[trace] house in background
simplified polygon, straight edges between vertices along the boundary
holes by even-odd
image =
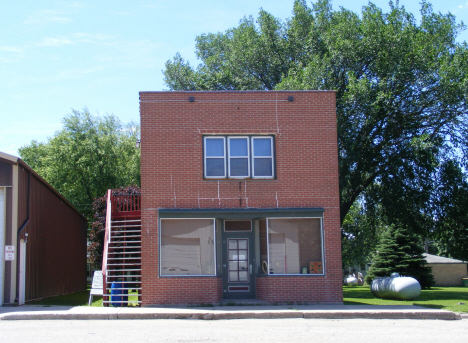
[[[0,257],[0,304],[5,306],[24,303],[31,300],[86,290],[86,244],[87,220],[71,204],[19,158],[0,152],[0,246],[2,250]]]
[[[450,258],[424,253],[423,255],[427,262],[427,266],[431,267],[435,282],[435,286],[444,287],[462,287],[462,278],[467,278],[467,268],[468,262]]]
[[[134,200],[109,196],[106,241],[103,264],[104,282],[106,287],[138,289],[141,305],[218,303],[224,299],[257,299],[272,303],[342,303],[341,241],[339,211],[338,157],[335,95],[334,91],[241,91],[204,92],[140,92],[141,134],[141,177],[142,185],[141,204]],[[125,206],[134,216],[124,220]]]

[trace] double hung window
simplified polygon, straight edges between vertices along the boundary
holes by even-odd
[[[257,179],[274,179],[274,140],[272,136],[204,136],[204,177],[210,179],[230,178],[233,179],[246,179],[250,178]]]

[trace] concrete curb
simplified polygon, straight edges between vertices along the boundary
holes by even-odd
[[[226,311],[216,312],[212,311],[146,312],[127,312],[105,313],[76,313],[38,312],[19,312],[5,313],[0,316],[0,320],[114,320],[118,319],[135,320],[162,319],[187,319],[210,320],[243,319],[280,319],[293,318],[316,319],[415,319],[438,320],[459,320],[463,317],[460,314],[448,311],[372,311],[328,311],[324,310],[316,311],[294,311]],[[468,315],[463,315],[464,318],[468,319]]]

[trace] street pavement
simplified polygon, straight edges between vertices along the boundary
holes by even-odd
[[[0,320],[92,320],[98,319],[102,320],[109,319],[192,319],[211,320],[234,319],[284,319],[288,318],[349,319],[428,319],[449,320],[468,319],[468,314],[460,314],[445,310],[427,308],[409,305],[389,305],[383,306],[361,305],[295,305],[273,306],[268,305],[246,306],[183,307],[99,307],[79,306],[75,307],[63,306],[37,306],[26,305],[13,307],[0,307]]]

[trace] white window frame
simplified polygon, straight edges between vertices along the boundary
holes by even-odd
[[[204,157],[204,162],[203,160],[204,166],[204,177],[208,179],[215,179],[226,178],[227,169],[226,158],[227,158],[226,153],[226,137],[224,136],[205,136],[204,139],[204,153],[203,151]],[[218,159],[223,158],[224,164],[224,175],[220,176],[208,176],[207,173],[207,168],[206,163],[207,159],[216,159],[214,158]],[[211,140],[209,139],[223,139],[223,149],[224,155],[222,156],[207,156],[206,151],[207,144],[207,140]]]
[[[217,277],[217,246],[216,241],[217,243],[216,228],[216,218],[159,218],[158,241],[158,259],[159,257],[158,266],[158,273],[159,277],[163,278],[182,277],[188,277],[186,278],[195,277]],[[213,237],[214,241],[213,244],[214,250],[213,248],[214,260],[214,274],[202,274],[196,275],[198,274],[186,275],[183,274],[179,275],[162,275],[161,272],[162,268],[161,264],[162,260],[161,255],[162,251],[161,246],[161,235],[162,229],[161,220],[213,220]]]
[[[249,179],[276,179],[275,163],[276,161],[275,150],[275,142],[274,135],[255,135],[257,136],[249,135],[210,135],[208,136],[203,136],[203,164],[204,168],[203,175],[205,179],[238,179],[242,180]],[[230,145],[230,139],[234,139],[237,138],[246,138],[248,147],[248,156],[240,156],[232,157],[229,155]],[[230,164],[231,158],[247,158],[248,162],[248,175],[244,176],[231,176]],[[272,172],[271,176],[255,176],[254,168],[255,158],[271,158],[271,164]],[[208,176],[207,173],[206,161],[211,158],[222,158],[224,161],[224,175],[220,176]],[[223,139],[224,152],[224,156],[207,156],[206,153],[207,139]],[[254,156],[254,140],[258,138],[263,139],[267,138],[270,139],[271,155],[267,156]]]
[[[325,260],[324,255],[325,257],[324,248],[325,250],[324,241],[323,217],[271,217],[266,219],[266,224],[267,246],[267,260],[268,266],[267,271],[267,275],[279,276],[302,276],[306,277],[323,276],[325,275]],[[321,246],[322,273],[323,274],[305,274],[297,273],[291,274],[293,273],[285,274],[270,274],[270,250],[269,227],[269,220],[274,220],[277,219],[320,219]]]
[[[231,179],[241,179],[250,178],[250,161],[251,157],[250,150],[250,137],[248,136],[227,136],[228,143],[227,145],[228,173],[228,177]],[[245,139],[247,142],[247,155],[245,156],[234,156],[234,157],[230,155],[231,139]],[[244,159],[247,158],[247,175],[236,176],[232,176],[231,173],[231,159]]]
[[[273,136],[253,136],[251,137],[252,145],[252,178],[255,179],[274,179],[275,175],[274,164],[275,166],[274,159],[274,143]],[[256,176],[255,173],[255,159],[258,158],[271,158],[272,175],[270,176]],[[266,138],[270,139],[271,155],[269,156],[255,156],[254,149],[255,143],[255,139],[259,139],[258,138],[262,139],[266,139]]]

